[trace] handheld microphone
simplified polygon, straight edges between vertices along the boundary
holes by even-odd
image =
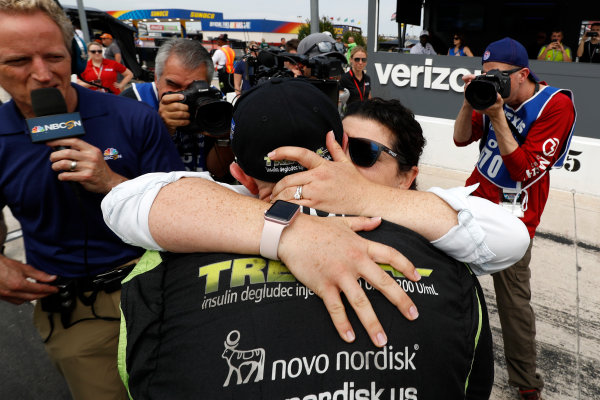
[[[85,133],[81,120],[81,116],[78,112],[68,113],[66,102],[61,92],[56,88],[43,88],[31,90],[31,100],[35,118],[30,118],[26,120],[30,134],[33,143],[42,143],[51,140],[83,136]],[[67,147],[60,146],[56,151]]]

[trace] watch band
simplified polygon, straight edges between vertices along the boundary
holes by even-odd
[[[274,260],[279,260],[277,253],[280,239],[282,233],[284,228],[288,226],[288,224],[279,223],[265,219],[261,238],[260,247],[260,253],[263,257]]]
[[[260,252],[261,256],[274,260],[279,260],[278,253],[278,248],[281,235],[284,229],[291,224],[298,214],[300,210],[300,206],[296,204],[280,200],[278,200],[265,212],[264,219],[264,223],[260,245]]]

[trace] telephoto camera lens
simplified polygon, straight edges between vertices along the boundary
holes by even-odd
[[[482,110],[491,106],[496,102],[498,90],[498,85],[496,82],[492,82],[488,80],[480,80],[474,79],[467,87],[465,91],[465,98],[475,109]]]

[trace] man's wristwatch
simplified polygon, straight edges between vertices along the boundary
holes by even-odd
[[[284,229],[291,224],[300,211],[300,206],[296,204],[281,200],[277,200],[265,213],[264,220],[265,220],[260,243],[260,252],[261,256],[274,260],[279,260],[277,252],[281,234]]]

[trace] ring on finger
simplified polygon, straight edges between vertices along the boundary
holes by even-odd
[[[297,200],[301,200],[303,198],[302,195],[303,186],[302,185],[298,185],[300,186],[297,186],[296,191],[294,195],[294,199]]]
[[[73,172],[73,170],[74,172],[77,166],[77,162],[76,160],[72,160],[71,163],[69,171]]]

